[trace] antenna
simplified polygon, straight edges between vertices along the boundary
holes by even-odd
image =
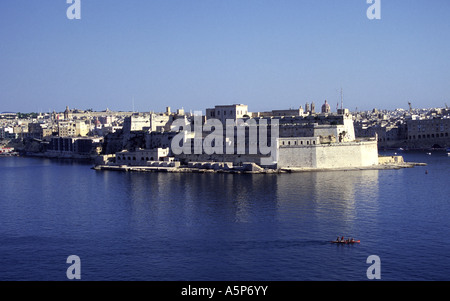
[[[343,90],[341,86],[341,111],[343,108]]]
[[[134,95],[132,98],[132,112],[134,113],[135,112],[134,107]]]

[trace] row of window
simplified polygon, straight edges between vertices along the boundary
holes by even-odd
[[[301,140],[299,144],[297,140],[294,140],[292,144],[291,141],[281,141],[282,146],[283,145],[310,145],[310,141],[309,140],[305,141],[305,144],[303,140]],[[314,139],[311,144],[314,145],[316,144],[316,142]]]
[[[238,115],[241,115],[247,113],[243,110],[240,110],[236,111],[237,116]],[[234,115],[234,114],[233,110],[228,111],[230,112],[229,115]],[[223,112],[223,115],[227,115],[227,111],[225,109]],[[217,116],[220,116],[220,112],[222,111],[218,110],[217,112]]]
[[[122,157],[118,156],[117,159],[119,161],[128,161],[126,160],[131,161],[131,160],[136,161],[136,157],[135,156],[131,157],[131,156],[126,157],[124,156]],[[144,157],[146,158],[142,157],[141,156],[141,161],[152,161],[155,159],[152,157]]]
[[[430,134],[419,135],[418,134],[417,139],[424,139],[437,138],[441,138],[448,137],[448,132],[444,133]],[[410,135],[409,138],[409,140],[416,139],[416,135]]]

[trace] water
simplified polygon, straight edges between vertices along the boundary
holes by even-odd
[[[450,158],[443,152],[436,152],[429,156],[424,153],[404,152],[406,161],[426,162],[429,166],[395,170],[386,170],[316,172],[273,175],[135,173],[91,170],[89,165],[67,161],[16,157],[0,158],[1,184],[0,211],[0,280],[66,280],[67,258],[71,254],[80,256],[82,280],[216,280],[220,281],[335,280],[367,280],[367,257],[374,254],[381,258],[381,280],[450,280],[450,187],[449,176]],[[336,245],[330,244],[339,234],[362,240],[359,245]]]

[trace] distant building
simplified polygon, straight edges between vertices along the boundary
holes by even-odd
[[[64,112],[64,120],[68,121],[69,120],[72,118],[71,111],[70,111],[68,106],[66,106],[66,108]]]
[[[428,119],[417,119],[415,120],[411,119],[406,121],[407,131],[407,144],[409,148],[446,148],[450,147],[450,118],[430,118]]]
[[[47,147],[47,154],[51,156],[52,155],[60,157],[63,156],[71,157],[75,157],[78,155],[88,157],[91,155],[95,155],[101,153],[101,148],[102,138],[96,138],[88,137],[84,138],[76,137],[52,137]]]
[[[28,137],[33,138],[40,139],[44,139],[42,138],[47,137],[52,136],[53,132],[53,129],[49,124],[45,123],[29,123],[28,126]]]
[[[153,161],[163,161],[165,157],[167,157],[169,153],[169,148],[155,148],[151,149],[138,149],[134,151],[126,151],[126,150],[116,153],[116,164],[122,165],[141,166],[151,165]]]
[[[327,100],[324,101],[326,102],[322,105],[321,112],[324,113],[329,113],[331,112],[331,108],[329,104],[328,105]]]
[[[173,119],[173,115],[169,114],[141,113],[137,113],[125,118],[123,125],[123,129],[125,133],[140,131],[147,131],[152,132],[156,131],[160,132],[162,131],[169,130],[170,128],[169,122]],[[168,110],[170,113],[170,109],[168,106]]]
[[[58,136],[61,137],[72,137],[87,136],[89,133],[89,127],[84,120],[77,120],[73,121],[59,121],[58,124]]]
[[[150,115],[148,114],[144,114],[136,113],[124,119],[123,128],[124,132],[129,133],[129,132],[146,130],[150,129]]]
[[[210,119],[213,118],[218,119],[225,125],[227,119],[237,120],[242,118],[249,117],[248,106],[241,104],[234,104],[232,105],[218,105],[211,109],[206,109],[206,119]]]
[[[316,137],[308,138],[298,137],[282,138],[278,139],[277,156],[277,168],[293,168],[320,169],[337,168],[368,167],[378,165],[378,154],[377,141],[374,139],[363,141],[357,141],[342,143],[320,143],[320,139]]]
[[[304,116],[304,110],[301,105],[298,109],[273,110],[271,111],[253,113],[252,116],[253,117],[293,117]]]

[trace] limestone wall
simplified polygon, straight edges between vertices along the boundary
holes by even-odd
[[[379,157],[378,160],[379,164],[393,164],[404,163],[404,160],[402,156],[381,156],[383,157]]]
[[[278,153],[278,168],[337,168],[360,167],[378,165],[378,158],[377,141],[365,141],[363,142],[354,142],[327,144],[313,145],[305,147],[284,147],[280,146]]]

